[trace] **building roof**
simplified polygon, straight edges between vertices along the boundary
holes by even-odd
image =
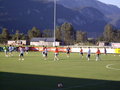
[[[37,42],[41,41],[50,42],[54,42],[54,38],[33,38],[32,37],[31,42]]]

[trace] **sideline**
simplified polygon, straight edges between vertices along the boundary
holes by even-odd
[[[110,67],[116,64],[109,64],[105,66],[107,67],[105,68],[115,70],[120,70],[120,69]]]

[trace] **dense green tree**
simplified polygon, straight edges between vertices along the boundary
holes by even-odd
[[[112,25],[108,24],[105,26],[105,28],[103,34],[103,35],[98,38],[98,41],[102,41],[113,42],[119,42],[120,40],[120,30],[114,28]]]
[[[0,36],[0,43],[3,43],[3,38],[1,33]]]
[[[23,33],[21,33],[20,36],[20,40],[26,40],[26,35]]]
[[[75,38],[74,35],[74,30],[72,24],[68,23],[63,23],[65,24],[62,24],[61,28],[61,32],[62,36],[61,34],[62,40],[63,41],[65,42],[63,43],[70,45],[68,44],[73,44]]]
[[[3,38],[6,40],[8,40],[10,36],[10,35],[7,28],[3,28],[2,31],[2,35],[1,33],[2,37]]]
[[[16,32],[12,37],[13,40],[25,40],[26,38],[25,34],[19,32],[19,30],[16,30]]]
[[[0,34],[0,39],[1,43],[6,43],[8,42],[6,41],[10,39],[10,35],[7,28],[3,28],[2,31],[1,36]]]
[[[98,37],[97,40],[98,41],[104,41],[105,40],[103,35],[102,35]]]
[[[35,27],[32,28],[32,29],[28,31],[28,35],[30,39],[34,37],[41,37],[41,33],[39,29]]]
[[[86,32],[78,31],[76,33],[76,42],[81,42],[82,43],[87,41],[87,33]]]
[[[20,36],[19,30],[16,30],[16,32],[13,36],[12,39],[15,40],[20,40],[21,39]]]
[[[115,42],[119,42],[120,40],[120,31],[118,30],[114,30],[113,33],[113,41]]]
[[[120,43],[120,30],[118,30],[117,34],[117,38],[116,38]]]
[[[106,25],[103,33],[104,39],[104,40],[109,42],[113,41],[114,37],[114,33],[113,26],[109,24],[107,25]]]
[[[61,27],[57,27],[56,30],[55,34],[56,40],[61,41],[62,41],[62,36]]]
[[[44,30],[42,34],[42,37],[52,37],[53,36],[53,32],[50,30]]]

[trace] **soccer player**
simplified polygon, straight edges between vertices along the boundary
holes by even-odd
[[[15,51],[15,47],[13,45],[12,47],[12,51]]]
[[[19,58],[19,60],[24,60],[24,50],[22,46],[20,46],[19,49],[20,53]]]
[[[108,49],[104,48],[104,54],[107,55],[107,50]]]
[[[3,49],[5,53],[5,56],[8,57],[8,47],[6,46],[4,46]]]
[[[71,56],[70,55],[70,47],[67,47],[66,50],[67,57]]]
[[[27,55],[29,50],[29,47],[26,46],[25,49]]]
[[[12,51],[13,51],[13,47],[11,45],[8,47],[9,51],[9,56],[13,56]]]
[[[45,49],[45,46],[43,46],[42,54],[44,58],[45,57],[45,53],[44,55],[45,51],[44,53]]]
[[[91,52],[90,47],[88,47],[87,57],[88,61],[90,60]]]
[[[81,46],[80,48],[80,52],[82,59],[83,57],[83,50]]]
[[[54,53],[55,51],[54,61],[59,60],[58,56],[59,52],[59,51],[57,47],[56,45],[55,49]]]
[[[97,48],[96,57],[96,61],[101,60],[100,56],[101,52],[100,52],[99,48]]]
[[[44,55],[45,59],[43,60],[47,60],[47,55],[48,51],[46,46],[44,49]]]

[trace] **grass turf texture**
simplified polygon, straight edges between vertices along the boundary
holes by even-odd
[[[79,53],[72,53],[70,54],[70,58],[67,58],[65,53],[60,53],[59,56],[60,60],[58,61],[53,61],[54,55],[53,53],[48,53],[48,59],[46,60],[43,59],[41,52],[29,52],[29,54],[24,54],[25,58],[25,60],[23,61],[19,61],[18,59],[19,57],[19,53],[17,52],[13,52],[14,54],[14,56],[10,57],[5,57],[3,52],[0,52],[0,90],[120,90],[120,56],[118,55],[115,56],[111,54],[105,55],[101,55],[102,61],[95,61],[95,56],[93,55],[91,56],[91,60],[89,61],[87,61],[86,56],[85,54],[83,59],[81,59]],[[106,65],[110,65],[108,64],[113,64],[111,67],[116,69],[110,69],[106,68]],[[63,83],[63,88],[58,88],[57,85],[59,83]],[[114,70],[117,69],[119,70]]]

